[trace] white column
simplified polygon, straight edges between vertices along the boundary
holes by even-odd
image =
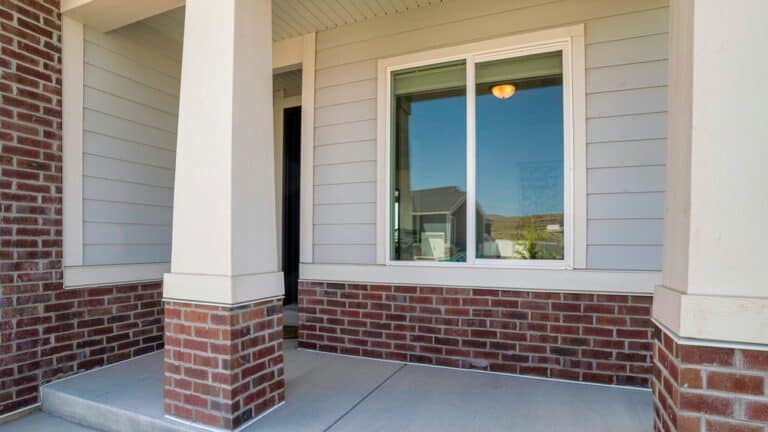
[[[226,304],[234,304],[283,295],[283,281],[277,265],[273,134],[271,0],[187,0],[186,9],[176,165],[171,273],[165,275],[164,298]]]
[[[765,105],[768,100],[768,82],[765,77],[768,60],[763,54],[768,34],[764,19],[768,14],[768,3],[763,0],[743,0],[732,2],[701,0],[677,0],[672,2],[670,16],[669,121],[663,283],[657,288],[654,303],[654,317],[681,337],[756,343],[768,343],[768,197],[768,124]]]

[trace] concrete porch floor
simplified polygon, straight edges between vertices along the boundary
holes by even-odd
[[[248,427],[245,431],[482,431],[497,430],[520,431],[608,431],[643,432],[652,430],[652,399],[649,391],[439,368],[355,358],[298,350],[294,341],[285,341],[287,402]],[[198,430],[164,418],[162,410],[162,352],[149,355],[44,386],[42,407],[44,411],[4,425],[0,431],[89,431],[75,422],[100,431],[181,431]]]

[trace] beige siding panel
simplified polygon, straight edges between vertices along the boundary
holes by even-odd
[[[321,185],[340,184],[362,182],[376,182],[376,162],[354,162],[350,163],[316,166],[315,169],[315,185]]]
[[[318,70],[316,76],[316,85],[317,89],[333,86],[345,84],[353,82],[375,79],[377,74],[377,60],[367,60]]]
[[[334,263],[357,264],[371,264],[376,262],[376,249],[375,245],[345,245],[315,245],[313,252],[314,262],[319,263]]]
[[[172,170],[161,168],[93,155],[86,154],[84,157],[84,175],[87,176],[134,183],[170,188],[172,188],[174,179]]]
[[[89,87],[84,87],[84,108],[104,113],[140,124],[146,126],[163,130],[175,134],[178,120],[176,115],[167,113],[146,105],[136,103],[110,94],[100,90]]]
[[[155,89],[162,91],[169,94],[178,95],[179,93],[180,81],[178,77],[171,76],[155,70],[149,69],[134,61],[92,43],[86,42],[84,50],[86,63],[112,72],[119,75],[148,85]]]
[[[587,69],[586,80],[587,93],[593,93],[605,91],[627,90],[630,89],[661,86],[667,86],[667,69],[668,65],[666,60],[660,60],[651,62]]]
[[[638,219],[663,218],[664,214],[664,195],[661,191],[652,193],[614,194],[608,194],[588,195],[589,218],[592,220],[597,219]]]
[[[366,161],[376,161],[376,141],[366,141],[335,144],[322,146],[315,149],[315,164],[320,165],[355,162]]]
[[[149,106],[164,112],[172,114],[178,114],[178,97],[174,95],[161,92],[143,83],[129,79],[109,71],[90,65],[85,65],[84,70],[84,81],[86,86],[104,91],[114,95],[140,104]]]
[[[663,238],[663,219],[638,219],[636,220],[593,220],[589,222],[588,237],[588,244],[593,245],[661,245]]]
[[[376,124],[375,120],[366,120],[362,121],[352,122],[320,127],[315,127],[315,145],[319,146],[349,142],[365,141],[376,139]]]
[[[134,25],[132,29],[126,28],[107,33],[102,33],[88,28],[85,33],[85,41],[99,46],[120,56],[142,65],[146,68],[157,71],[176,78],[180,78],[180,60],[181,44],[173,42],[170,47],[166,42],[168,38],[141,38],[142,33],[148,30],[147,26]],[[178,51],[173,56],[169,55],[174,51]],[[141,27],[141,29],[134,28]]]
[[[326,106],[352,102],[368,99],[374,99],[376,96],[377,86],[375,78],[368,80],[358,81],[343,85],[328,87],[316,90],[316,95],[315,104],[317,108]]]
[[[84,244],[170,244],[171,240],[171,227],[158,225],[139,225],[106,223],[85,223],[84,228]]]
[[[660,165],[664,165],[666,156],[666,141],[662,139],[657,140],[649,140],[593,143],[588,145],[587,162],[588,168],[625,167],[630,166]]]
[[[667,58],[667,34],[646,36],[623,40],[600,43],[588,45],[586,49],[586,62],[587,68],[591,68],[652,61],[662,60]]]
[[[362,203],[375,203],[376,197],[376,185],[374,181],[369,183],[356,183],[332,185],[321,185],[315,187],[314,200],[314,204],[339,204]]]
[[[131,162],[173,170],[175,165],[175,152],[173,151],[134,142],[128,141],[91,132],[84,133],[84,153],[87,155],[96,155]]]
[[[84,214],[86,222],[106,222],[120,224],[170,225],[172,220],[172,208],[168,206],[148,206],[140,204],[135,204],[105,201],[98,201],[86,200],[84,203]]]
[[[172,191],[170,188],[158,187],[99,178],[85,177],[83,184],[83,195],[85,200],[117,201],[121,202],[138,204],[168,206],[172,206]]]
[[[315,225],[332,224],[375,224],[376,220],[376,205],[373,203],[366,203],[362,204],[319,205],[314,207],[313,217]]]
[[[339,225],[318,225],[314,231],[314,243],[317,245],[336,245],[343,244],[347,245],[356,244],[374,244],[376,240],[376,235],[375,224],[341,224]]]
[[[668,33],[668,10],[665,6],[660,8],[629,14],[623,14],[594,20],[588,23],[585,30],[585,39],[587,44],[617,40],[656,34]]]
[[[376,117],[376,99],[365,100],[323,107],[316,109],[315,116],[315,125],[318,127],[349,122],[368,120],[374,120]]]
[[[649,88],[630,90],[606,92],[588,95],[587,98],[587,117],[591,118],[622,115],[639,114],[659,112],[665,112],[667,108],[667,87],[656,87],[654,88]]]
[[[598,118],[587,120],[587,141],[591,143],[596,142],[657,139],[666,138],[666,122],[667,118],[666,113],[656,113],[654,114],[633,115],[627,116]]]
[[[665,167],[661,166],[650,166],[644,167],[604,168],[594,168],[588,170],[588,178],[587,185],[589,194],[602,193],[621,193],[652,192],[663,191],[665,186]]]
[[[587,247],[587,260],[588,267],[594,269],[617,270],[661,270],[662,246],[647,246],[625,245],[618,246],[596,245],[591,245]]]
[[[84,130],[101,134],[124,140],[137,142],[170,150],[175,150],[176,144],[176,134],[171,132],[149,127],[127,120],[92,110],[86,109],[84,112]]]
[[[177,63],[181,63],[182,57],[183,35],[183,22],[180,28],[180,32],[176,29],[168,31],[160,31],[156,28],[142,21],[133,25],[127,26],[117,30],[113,33],[122,36],[125,40],[129,40],[141,48],[151,46],[152,52],[168,61]],[[158,57],[157,62],[161,61]]]

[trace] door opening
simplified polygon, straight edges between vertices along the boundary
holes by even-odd
[[[300,240],[300,163],[301,141],[301,107],[290,107],[283,110],[283,186],[282,201],[282,268],[284,275],[285,296],[284,305],[296,304],[298,299],[299,256]]]

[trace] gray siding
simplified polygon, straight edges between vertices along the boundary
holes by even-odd
[[[540,29],[578,23],[586,23],[588,209],[587,266],[596,269],[659,269],[661,260],[665,144],[666,132],[667,2],[662,0],[566,0],[559,2],[532,0],[517,2],[482,0],[448,3],[441,6],[390,17],[379,18],[319,33],[316,63],[314,261],[320,263],[375,263],[376,68],[378,59],[419,51]]]
[[[138,23],[108,34],[86,29],[85,37],[84,78],[83,209],[84,225],[83,236],[85,265],[166,262],[170,260],[172,206],[181,52],[180,42],[146,23]]]

